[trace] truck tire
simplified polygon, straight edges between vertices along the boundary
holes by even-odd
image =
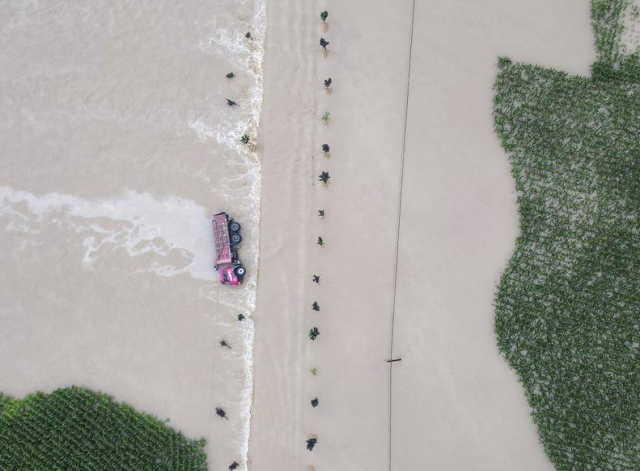
[[[235,267],[235,274],[240,278],[244,277],[246,273],[246,269],[241,265]]]
[[[234,221],[229,224],[229,229],[233,232],[237,232],[241,229],[241,225],[238,222]]]
[[[238,245],[242,240],[242,239],[241,235],[237,233],[233,233],[232,235],[231,233],[231,243],[234,245]]]

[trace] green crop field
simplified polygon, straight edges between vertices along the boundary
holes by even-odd
[[[591,77],[571,76],[563,72],[500,58],[494,105],[495,128],[508,154],[516,183],[521,232],[513,255],[501,279],[496,298],[496,329],[500,351],[522,380],[543,447],[558,470],[640,470],[640,93],[640,64],[637,53],[629,52],[621,43],[628,8],[634,8],[628,0],[593,0],[592,15],[598,55]]]
[[[49,395],[37,393],[18,400],[0,394],[0,469],[4,471],[153,471],[162,470],[205,471],[207,466],[203,440],[189,440],[150,415],[138,413],[128,405],[116,403],[107,395],[75,387],[58,390]]]

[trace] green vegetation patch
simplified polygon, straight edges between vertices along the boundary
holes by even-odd
[[[509,157],[516,182],[521,231],[516,248],[501,279],[496,299],[496,330],[501,353],[518,374],[524,386],[544,449],[558,470],[640,470],[640,85],[627,76],[598,74],[598,63],[619,71],[616,38],[621,13],[617,10],[623,2],[594,0],[593,4],[594,24],[600,56],[591,78],[570,76],[562,72],[500,58],[494,106],[495,128]],[[599,17],[606,2],[610,25]],[[611,34],[608,41],[602,31]]]
[[[592,24],[595,35],[595,44],[598,57],[593,66],[594,78],[604,80],[614,80],[640,83],[640,54],[636,51],[628,51],[622,40],[622,36],[625,29],[625,19],[636,22],[640,20],[640,10],[634,5],[632,0],[592,0],[591,4],[592,18]]]
[[[0,468],[4,471],[74,471],[78,470],[115,471],[179,470],[190,471],[205,471],[207,467],[203,440],[189,440],[152,416],[136,412],[131,406],[117,403],[109,396],[76,387],[57,390],[51,394],[37,393],[18,400],[0,394]]]

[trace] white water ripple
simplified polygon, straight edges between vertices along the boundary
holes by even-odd
[[[214,254],[213,241],[207,210],[192,201],[173,196],[155,198],[148,193],[127,192],[119,197],[90,200],[68,194],[52,193],[38,195],[0,185],[0,215],[10,218],[7,229],[27,233],[33,233],[46,227],[45,223],[67,226],[75,232],[84,236],[82,244],[83,249],[82,264],[87,268],[91,267],[100,257],[117,249],[124,249],[132,257],[151,253],[157,256],[147,269],[161,276],[173,276],[184,273],[198,279],[215,280],[215,273],[212,268]],[[161,261],[174,251],[180,252],[181,266],[175,266]]]
[[[248,78],[250,85],[237,113],[223,116],[218,112],[207,118],[198,117],[187,124],[203,143],[211,138],[236,153],[236,158],[228,161],[229,166],[238,166],[239,171],[232,172],[221,180],[224,191],[244,209],[243,214],[251,219],[251,225],[254,229],[248,249],[251,259],[247,265],[258,267],[261,182],[261,168],[256,145],[247,146],[240,143],[240,136],[247,134],[256,142],[260,122],[263,94],[263,77],[264,39],[266,28],[266,0],[250,0],[242,3],[243,8],[248,6],[252,13],[245,17],[239,14],[242,24],[251,32],[252,40],[245,38],[245,30],[219,28],[213,22],[211,34],[203,36],[196,46],[205,54],[223,55],[228,61],[230,66]],[[253,390],[253,356],[254,324],[251,317],[255,309],[257,289],[257,273],[252,273],[246,278],[242,291],[229,291],[228,295],[217,300],[246,315],[246,320],[240,324],[243,347],[242,355],[243,365],[242,379],[243,385],[239,403],[241,426],[237,444],[242,458],[240,471],[246,470],[248,461]]]

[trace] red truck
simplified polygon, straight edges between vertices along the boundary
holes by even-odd
[[[242,240],[242,238],[239,232],[241,227],[239,223],[235,221],[226,213],[222,212],[214,215],[212,222],[214,241],[216,253],[216,260],[213,266],[219,274],[219,279],[222,284],[228,283],[235,286],[241,284],[246,273],[246,269],[243,266],[238,257],[238,247]]]

